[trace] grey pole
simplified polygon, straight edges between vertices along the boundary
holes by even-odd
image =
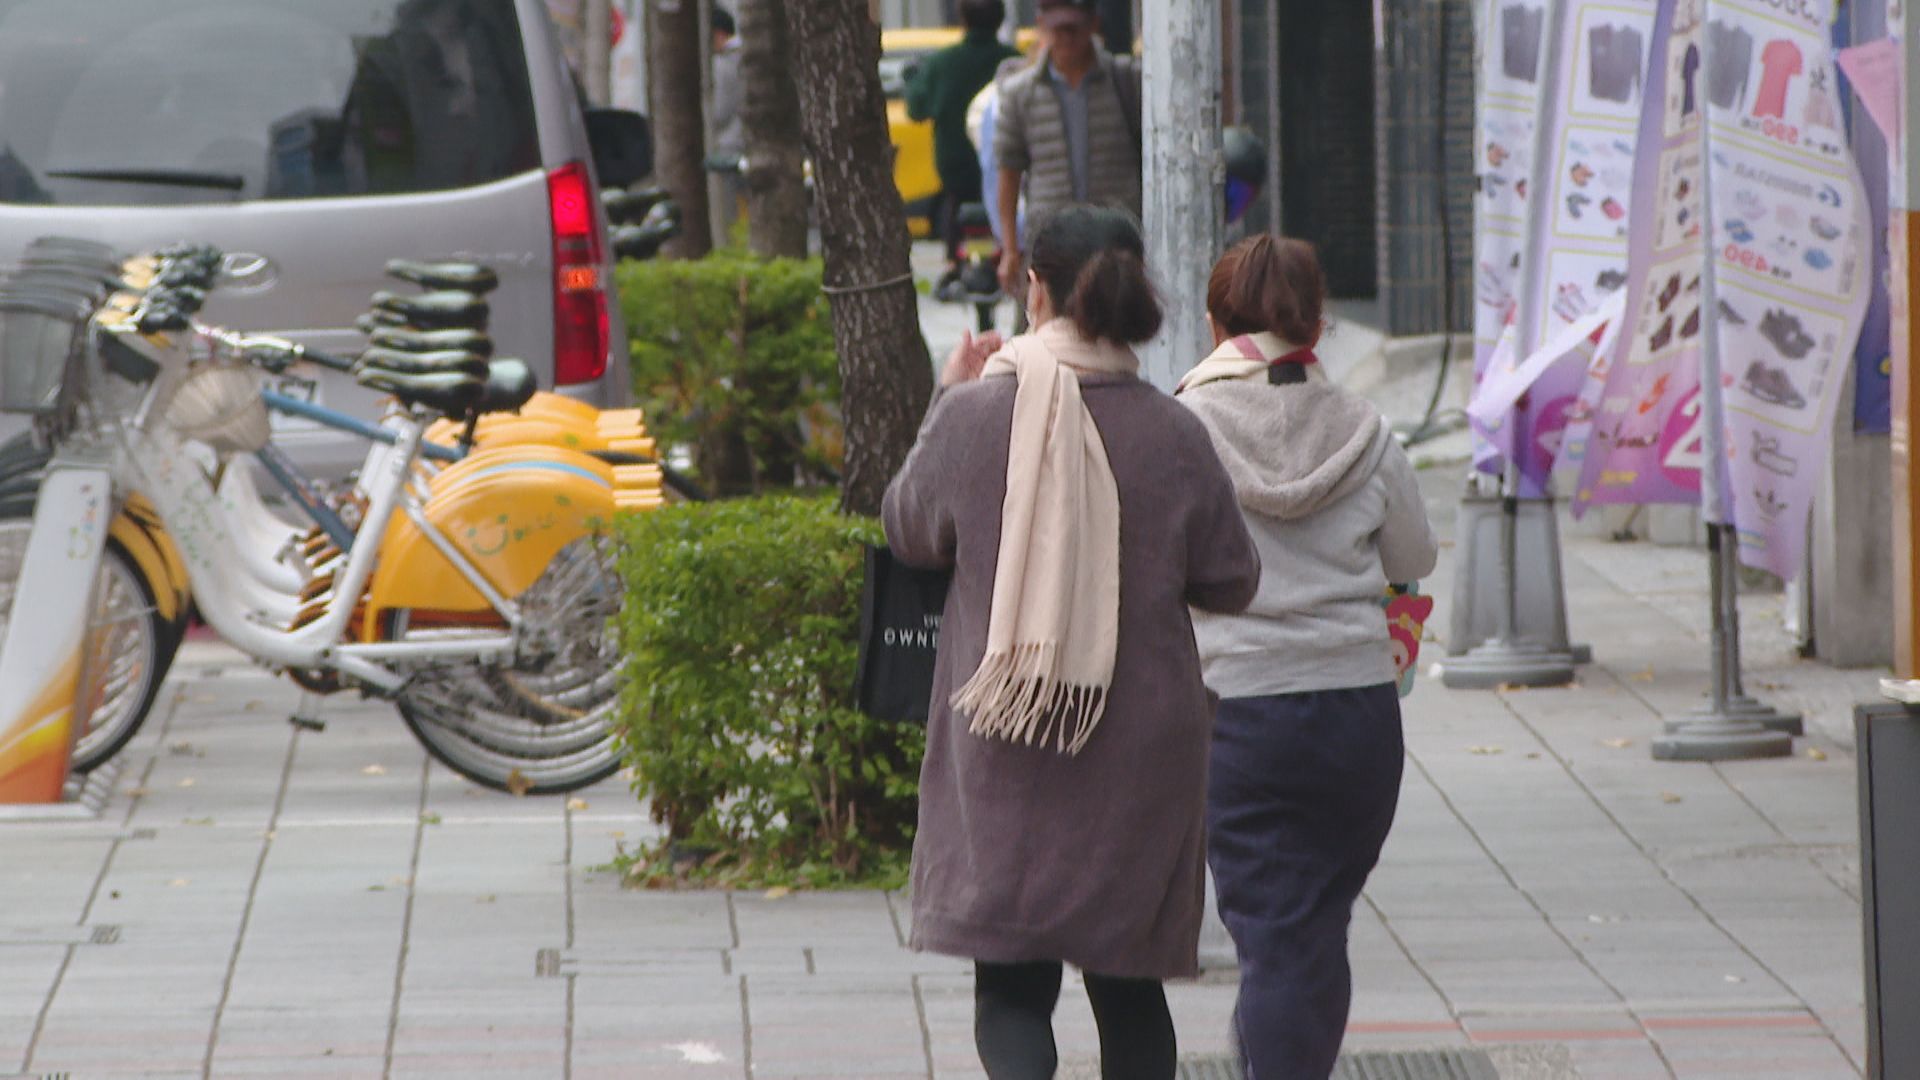
[[[1143,50],[1142,208],[1148,268],[1166,303],[1166,319],[1160,336],[1141,351],[1143,375],[1158,388],[1171,392],[1181,376],[1212,349],[1203,302],[1211,269],[1221,250],[1224,236],[1224,164],[1221,129],[1221,11],[1218,3],[1148,4],[1142,12]]]
[[[1727,651],[1725,664],[1728,682],[1728,711],[1732,714],[1753,720],[1769,730],[1783,732],[1796,738],[1805,734],[1803,717],[1796,713],[1786,713],[1749,695],[1744,688],[1739,616],[1737,601],[1739,586],[1739,564],[1735,545],[1722,560],[1721,565],[1724,576],[1722,619],[1726,628]]]
[[[1539,687],[1565,685],[1575,678],[1575,661],[1571,652],[1520,634],[1518,579],[1520,514],[1518,461],[1510,459],[1504,471],[1495,587],[1498,591],[1496,635],[1465,653],[1443,662],[1442,683],[1452,689],[1490,689],[1505,685]],[[1549,0],[1540,86],[1541,102],[1550,104],[1558,98],[1565,4],[1560,0]],[[1553,145],[1545,118],[1535,129],[1530,186],[1534,192],[1552,191]],[[1517,313],[1520,349],[1532,349],[1540,332],[1540,314],[1532,303],[1521,303]],[[1529,199],[1529,236],[1539,236],[1551,226],[1552,203],[1546,198]],[[1527,431],[1517,429],[1513,442],[1516,457],[1527,444]],[[1444,17],[1444,4],[1426,5],[1436,19]],[[1535,271],[1524,254],[1522,281]]]
[[[1790,733],[1770,729],[1734,708],[1732,700],[1737,682],[1737,647],[1732,636],[1737,633],[1737,606],[1730,586],[1737,571],[1730,564],[1737,555],[1737,538],[1731,525],[1721,523],[1727,516],[1721,482],[1724,454],[1724,409],[1720,373],[1716,250],[1710,223],[1704,241],[1701,303],[1703,315],[1700,385],[1702,413],[1701,504],[1708,527],[1710,570],[1710,704],[1666,725],[1666,733],[1652,740],[1651,755],[1656,760],[1715,761],[1788,756],[1792,750]],[[1702,162],[1701,197],[1707,222],[1714,222],[1710,121],[1703,115],[1700,153]],[[1710,70],[1712,34],[1701,35],[1702,67]]]

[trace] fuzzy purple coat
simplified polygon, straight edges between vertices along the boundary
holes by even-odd
[[[1188,607],[1235,613],[1249,605],[1259,581],[1259,562],[1229,480],[1200,421],[1172,398],[1130,376],[1088,375],[1081,379],[1083,399],[1102,436],[1118,487],[1121,519],[1120,607],[1115,673],[1103,720],[1079,756],[973,735],[947,702],[977,667],[985,648],[1000,536],[1015,381],[1011,376],[982,379],[947,391],[933,407],[911,455],[885,496],[883,523],[895,557],[913,566],[954,570],[938,648],[912,872],[913,948],[990,962],[1061,960],[1093,973],[1117,977],[1166,978],[1195,976],[1204,897],[1204,806],[1213,703],[1204,687]]]

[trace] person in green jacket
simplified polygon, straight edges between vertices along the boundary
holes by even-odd
[[[1004,0],[960,0],[959,13],[966,34],[961,42],[933,54],[907,76],[907,111],[912,120],[933,120],[935,165],[942,187],[941,234],[955,263],[961,260],[957,220],[960,205],[983,200],[983,184],[976,151],[966,132],[966,112],[974,97],[991,82],[1000,64],[1019,52],[998,40],[997,33],[1005,18]]]

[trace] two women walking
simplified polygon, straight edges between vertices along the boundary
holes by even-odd
[[[1392,819],[1400,762],[1399,719],[1381,597],[1387,584],[1429,572],[1436,550],[1404,456],[1370,407],[1312,375],[1321,293],[1311,249],[1263,238],[1223,260],[1209,304],[1223,346],[1190,374],[1179,401],[1141,381],[1132,347],[1154,337],[1161,319],[1136,225],[1119,211],[1071,206],[1037,223],[1030,244],[1029,333],[1003,345],[994,334],[955,349],[917,444],[884,500],[887,540],[904,563],[953,571],[936,668],[912,876],[913,947],[976,961],[976,1043],[991,1078],[1051,1077],[1058,1063],[1051,1022],[1066,962],[1082,971],[1100,1035],[1103,1077],[1170,1080],[1177,1047],[1161,981],[1195,975],[1206,862],[1211,862],[1244,973],[1236,1029],[1252,1078],[1326,1077],[1346,1023],[1346,920]]]

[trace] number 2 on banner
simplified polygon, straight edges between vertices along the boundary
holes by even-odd
[[[1695,387],[1678,402],[1666,420],[1661,441],[1661,468],[1669,481],[1680,488],[1691,491],[1699,491],[1704,463],[1704,419],[1699,387]]]

